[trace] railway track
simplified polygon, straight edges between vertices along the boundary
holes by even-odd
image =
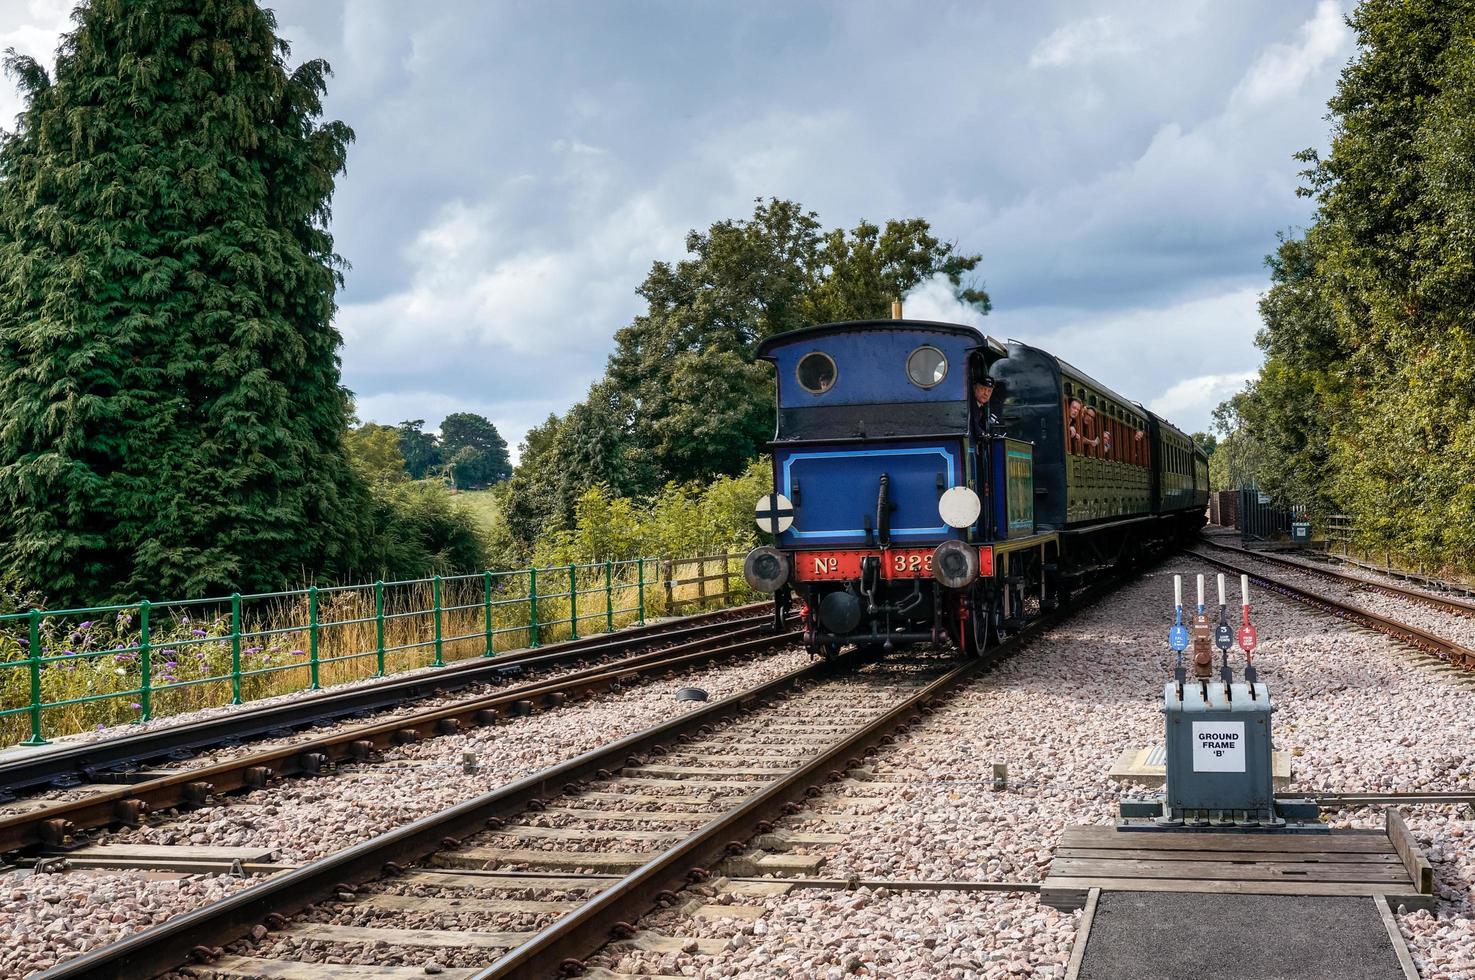
[[[737,621],[737,627],[654,651],[621,658],[547,679],[520,684],[374,722],[314,732],[293,743],[257,749],[206,765],[148,774],[142,781],[82,795],[78,798],[45,803],[0,817],[0,854],[15,855],[40,848],[69,849],[83,843],[83,832],[118,825],[137,826],[152,812],[170,808],[208,805],[215,796],[262,787],[278,779],[329,774],[340,762],[371,763],[384,748],[497,722],[614,688],[648,676],[693,668],[704,664],[766,652],[796,640],[797,632],[773,632],[770,618],[762,616],[762,622]]]
[[[457,978],[547,977],[580,970],[585,960],[616,936],[649,947],[693,941],[638,932],[633,924],[652,908],[677,902],[680,889],[713,873],[782,874],[795,859],[785,851],[828,842],[771,834],[773,823],[823,784],[841,779],[892,736],[916,723],[940,699],[1067,613],[1044,618],[978,660],[874,661],[855,651],[832,662],[817,662],[304,866],[273,876],[226,899],[51,968],[42,978],[145,977],[178,968],[192,958],[195,976],[301,978],[422,977],[431,958],[434,972]],[[244,937],[251,941],[226,955],[222,947]]]
[[[1475,670],[1475,649],[1410,623],[1320,593],[1252,567],[1196,549],[1187,549],[1188,553],[1235,574],[1245,574],[1263,587],[1294,600],[1389,635],[1416,649],[1436,657],[1465,671]],[[1279,559],[1271,563],[1293,565],[1297,572],[1313,576],[1323,575],[1340,582],[1347,582],[1355,587],[1413,601],[1440,609],[1443,613],[1464,616],[1471,615],[1462,601],[1413,592],[1385,583],[1371,583],[1364,579],[1329,570],[1318,569]],[[1257,561],[1263,560],[1264,556],[1218,545],[1220,551],[1236,551]]]
[[[1466,617],[1475,617],[1475,602],[1450,595],[1440,596],[1416,589],[1405,588],[1391,583],[1287,558],[1271,553],[1254,551],[1200,538],[1200,545],[1254,560],[1304,573],[1323,576],[1352,587],[1422,604],[1449,613]]]
[[[308,728],[345,719],[362,719],[374,713],[481,685],[502,684],[525,673],[611,659],[658,644],[683,643],[756,627],[772,620],[763,603],[703,614],[481,659],[469,660],[409,676],[393,677],[273,704],[241,706],[236,710],[191,723],[163,725],[142,733],[35,749],[0,761],[0,806],[42,788],[67,789],[86,784],[137,781],[132,774],[151,765],[176,763],[210,750],[265,738],[281,739]]]

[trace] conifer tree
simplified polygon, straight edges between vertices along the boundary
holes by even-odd
[[[328,65],[312,60],[291,71],[273,16],[250,0],[93,0],[78,8],[51,77],[37,62],[11,53],[6,66],[27,95],[26,108],[0,146],[0,564],[56,603],[268,589],[351,568],[361,542],[366,493],[349,469],[343,441],[347,410],[332,319],[342,266],[326,228],[330,198],[353,134],[343,123],[319,121]]]

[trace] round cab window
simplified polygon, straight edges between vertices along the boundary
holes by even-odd
[[[947,375],[948,363],[944,354],[935,347],[923,346],[913,351],[909,356],[907,362],[907,370],[910,380],[919,387],[929,389],[941,383]]]
[[[837,371],[834,361],[826,354],[819,352],[811,352],[803,357],[797,365],[796,374],[799,384],[806,390],[815,394],[823,394],[834,385],[837,375]]]

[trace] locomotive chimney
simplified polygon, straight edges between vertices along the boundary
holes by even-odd
[[[899,320],[903,318],[902,307],[902,302],[899,297],[894,299],[891,304],[891,318],[894,320]]]

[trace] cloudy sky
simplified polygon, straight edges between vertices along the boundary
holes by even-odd
[[[1276,233],[1305,224],[1311,208],[1297,196],[1296,149],[1326,144],[1325,103],[1353,49],[1344,0],[951,2],[596,0],[275,0],[281,32],[293,45],[292,62],[322,56],[335,68],[326,107],[358,132],[335,202],[334,234],[352,269],[340,300],[344,374],[364,417],[387,423],[469,409],[491,417],[514,446],[529,426],[577,401],[602,370],[614,332],[642,308],[633,291],[654,259],[679,259],[686,230],[749,213],[755,196],[792,198],[817,211],[827,227],[918,215],[966,252],[977,252],[996,311],[980,323],[992,335],[1036,342],[1190,429],[1206,428],[1211,408],[1257,370],[1256,307]],[[49,60],[71,0],[0,0],[0,44]],[[963,319],[946,290],[930,283],[907,300],[908,315]],[[0,119],[9,125],[20,105],[11,83],[0,83]]]

